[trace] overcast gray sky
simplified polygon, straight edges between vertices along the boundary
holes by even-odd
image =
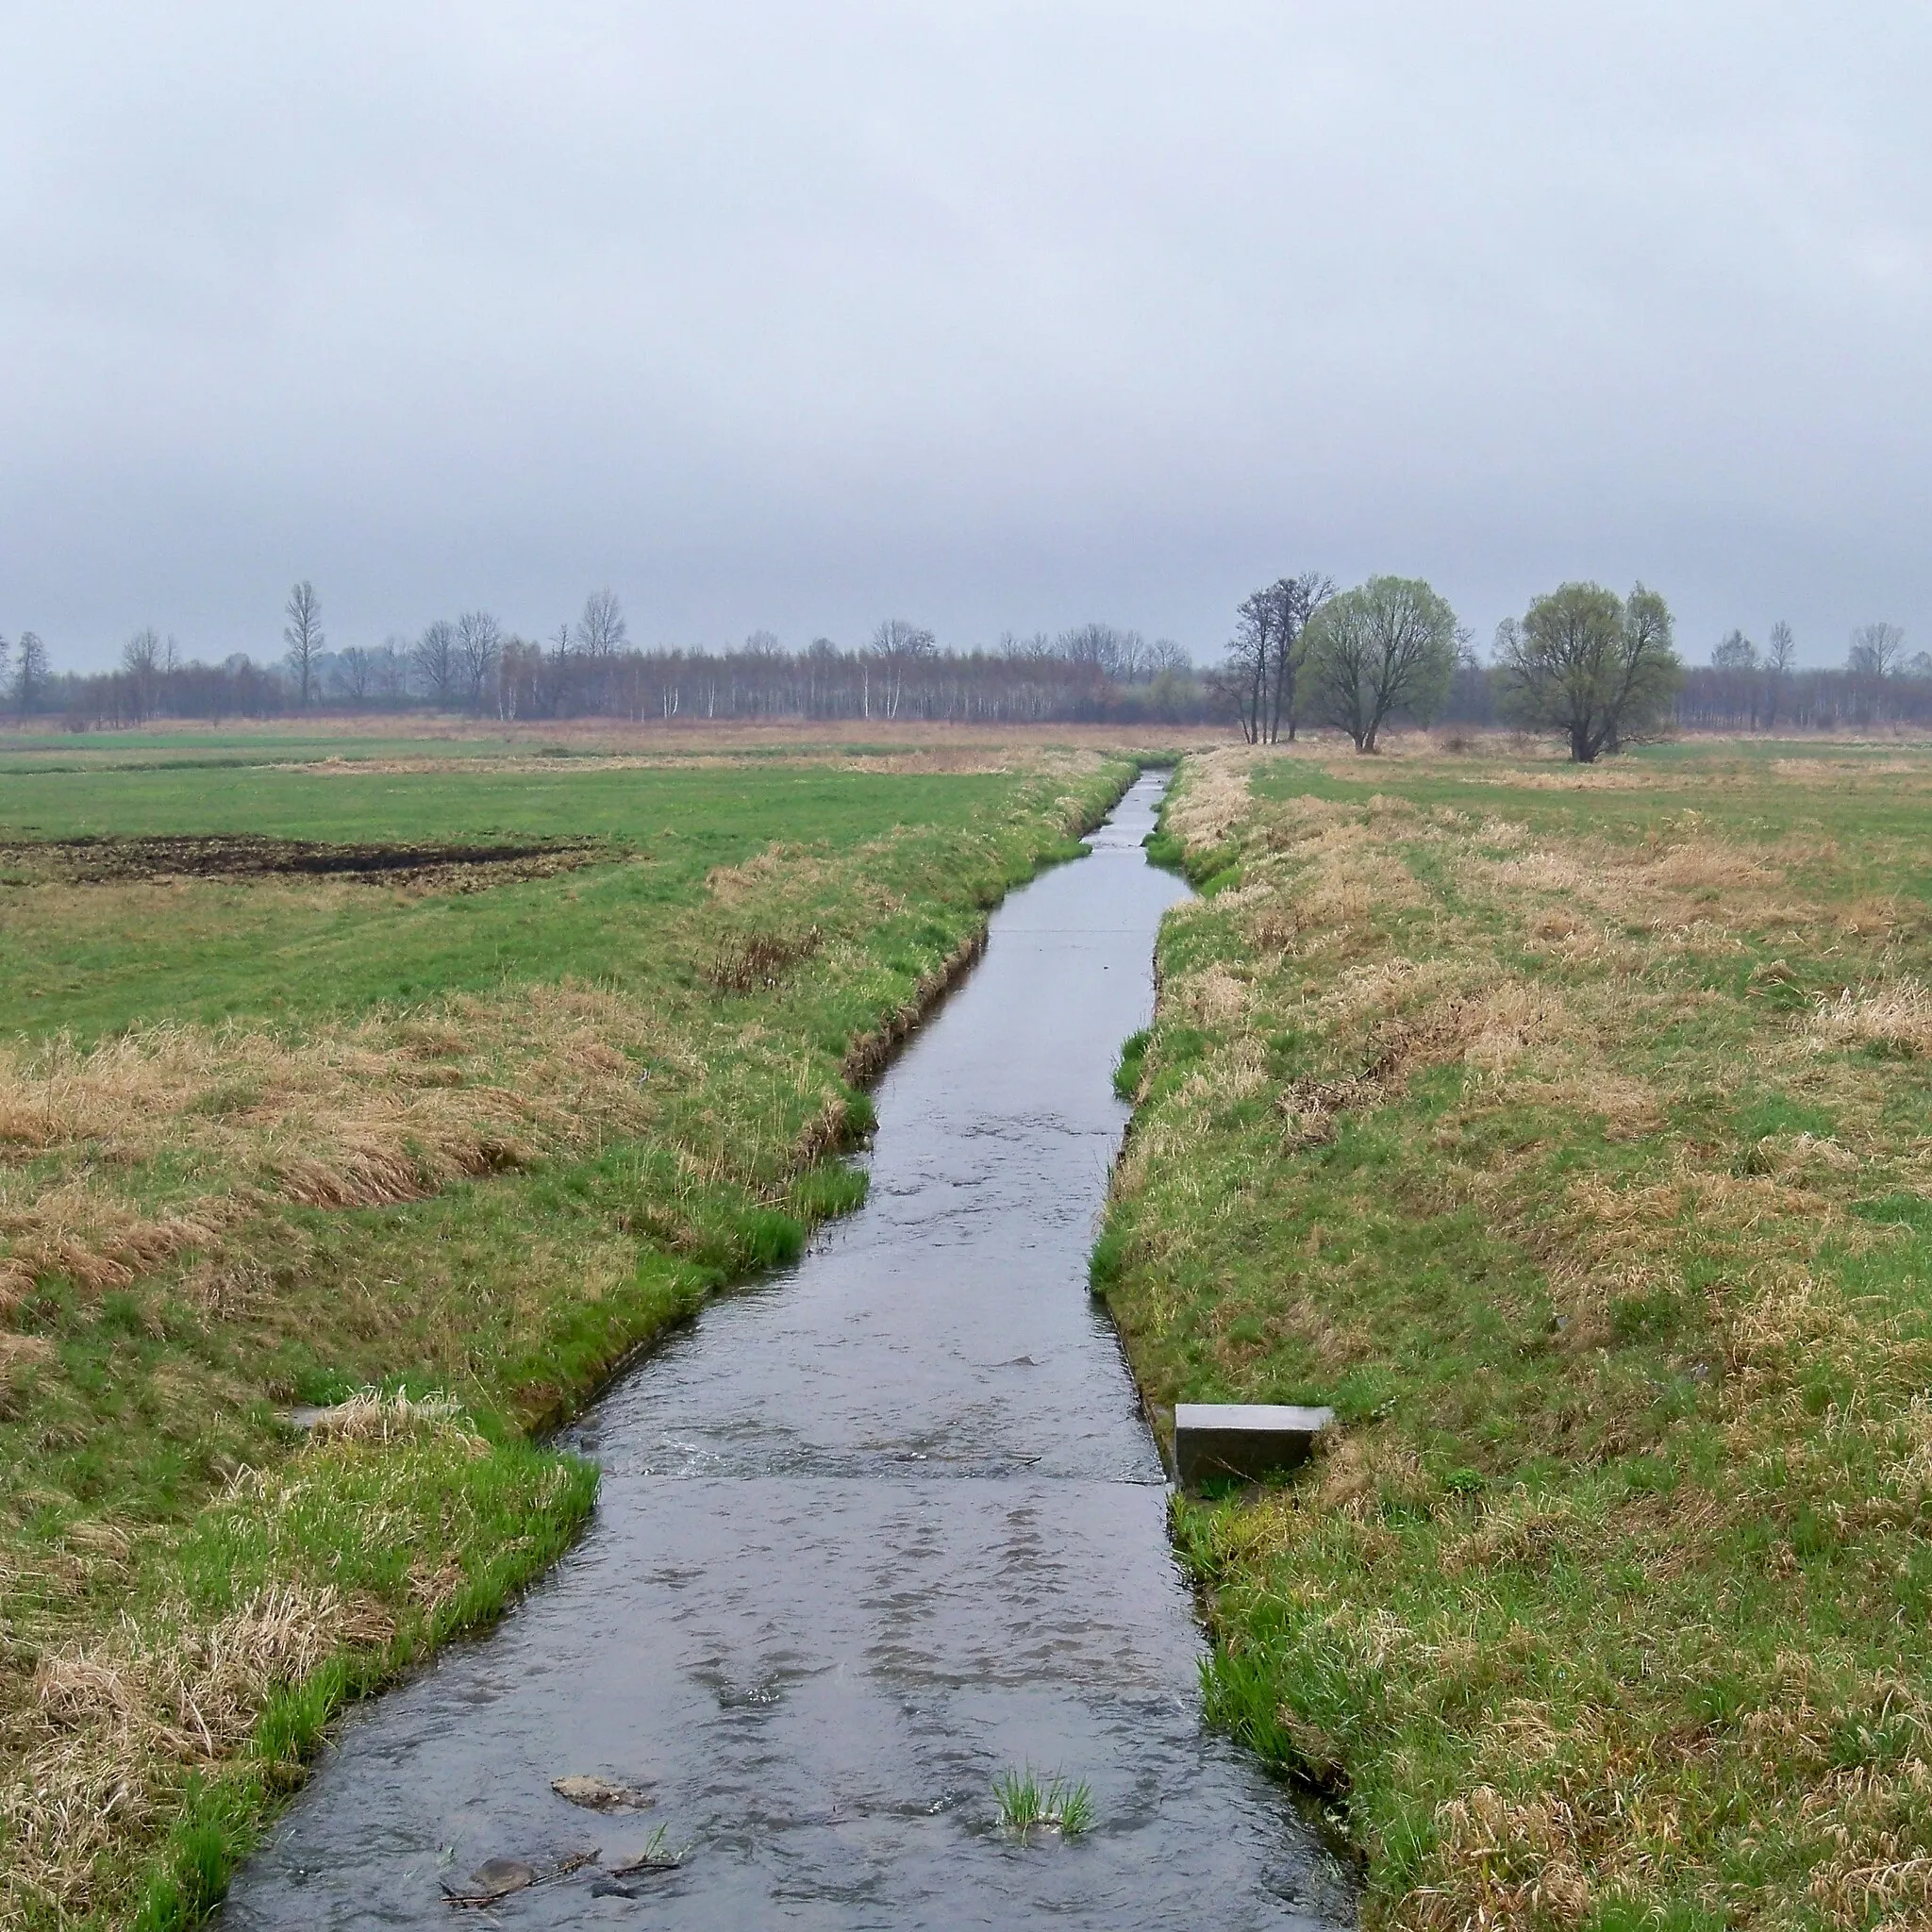
[[[1839,660],[1851,625],[1885,617],[1931,648],[1932,152],[1932,12],[1921,6],[1342,4],[903,4],[193,5],[0,5],[0,632],[40,629],[60,665],[105,664],[132,627],[152,621],[198,654],[275,653],[290,580],[314,579],[332,644],[369,641],[477,605],[529,633],[558,624],[599,583],[617,588],[638,642],[858,640],[880,615],[905,613],[958,644],[1101,617],[1216,655],[1240,595],[1286,570],[1425,575],[1480,633],[1563,577],[1651,581],[1672,599],[1687,656],[1788,616],[1808,662]]]

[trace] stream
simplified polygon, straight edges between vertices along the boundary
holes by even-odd
[[[549,1871],[575,1850],[601,1847],[601,1862],[501,1899],[479,1921],[514,1927],[633,1923],[679,1927],[1308,1927],[1352,1924],[1350,1886],[1279,1784],[1200,1721],[1197,1670],[1204,1641],[1166,1534],[1164,1474],[1109,1321],[1086,1293],[1085,1264],[1127,1114],[1109,1086],[1120,1041],[1149,1018],[1155,930],[1186,887],[1141,854],[1165,780],[1144,774],[1077,861],[1049,870],[994,914],[987,955],[883,1077],[867,1204],[820,1235],[796,1269],[716,1303],[613,1386],[562,1440],[602,1465],[597,1516],[575,1551],[496,1627],[351,1718],[266,1844],[236,1877],[221,1922],[230,1930],[462,1924],[441,1893],[494,1855]],[[997,1824],[991,1781],[1018,1766],[1088,1784],[1096,1822],[1084,1836],[1018,1839]],[[575,1773],[648,1790],[650,1808],[606,1817],[555,1796],[551,1780]],[[612,1880],[661,1825],[680,1866]]]

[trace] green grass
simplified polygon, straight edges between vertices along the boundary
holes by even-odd
[[[353,844],[589,838],[606,842],[608,858],[560,876],[459,892],[344,883],[196,880],[135,885],[108,893],[89,886],[0,892],[0,1034],[64,1031],[84,1041],[142,1020],[352,1015],[376,1005],[567,973],[632,991],[662,970],[648,938],[667,908],[696,903],[711,868],[740,864],[774,840],[838,852],[905,824],[937,848],[994,815],[1009,789],[997,774],[864,775],[814,766],[493,773],[315,771],[253,766],[221,773],[156,771],[0,774],[0,840],[245,834]]]
[[[1040,1774],[1028,1767],[1005,1770],[994,1778],[992,1790],[1000,1826],[1024,1840],[1037,1830],[1051,1830],[1070,1839],[1092,1829],[1096,1816],[1090,1786],[1083,1782],[1070,1780],[1060,1774]]]
[[[1914,1922],[1932,1903],[1932,1569],[1924,1540],[1932,1503],[1932,1210],[1923,1122],[1932,1110],[1932,758],[1911,752],[1815,760],[1795,746],[1649,756],[1585,774],[1509,759],[1259,758],[1245,799],[1191,765],[1166,823],[1194,877],[1240,872],[1241,891],[1177,908],[1161,937],[1161,998],[1139,1074],[1140,1109],[1092,1267],[1157,1413],[1176,1400],[1332,1403],[1340,1440],[1290,1486],[1174,1505],[1174,1535],[1211,1607],[1210,1716],[1324,1793],[1365,1866],[1371,1924],[1846,1926]]]
[[[857,1076],[972,953],[991,904],[1042,864],[1063,858],[1133,775],[1130,763],[1057,755],[996,772],[907,775],[796,760],[678,768],[438,769],[0,770],[0,839],[256,834],[350,842],[590,837],[605,842],[590,866],[507,883],[248,879],[0,884],[0,1923],[191,1924],[298,1776],[330,1712],[492,1614],[567,1543],[591,1504],[592,1473],[528,1440],[578,1407],[618,1363],[731,1281],[795,1260],[812,1224],[858,1204],[865,1179],[841,1158],[873,1125]],[[365,1389],[449,1397],[458,1423],[378,1443],[305,1444],[281,1414]],[[255,1647],[261,1666],[244,1682],[180,1677]],[[182,1710],[224,1708],[207,1744]],[[265,1605],[310,1636],[274,1635]],[[106,1810],[110,1768],[133,1794]]]

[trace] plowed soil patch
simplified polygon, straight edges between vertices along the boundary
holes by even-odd
[[[493,845],[432,843],[343,844],[247,836],[136,838],[87,837],[62,841],[0,841],[0,884],[60,883],[107,884],[181,877],[328,876],[355,881],[444,884],[464,891],[514,878],[547,876],[589,862],[602,848],[594,841],[560,841]]]

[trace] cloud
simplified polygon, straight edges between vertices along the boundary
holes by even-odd
[[[10,110],[0,124],[0,629],[41,628],[64,662],[102,662],[137,623],[173,626],[193,649],[274,651],[288,581],[314,577],[342,642],[483,603],[527,630],[556,623],[593,583],[619,587],[640,641],[858,635],[883,610],[909,611],[956,642],[1100,615],[1213,651],[1242,591],[1288,568],[1424,573],[1481,629],[1565,575],[1657,582],[1679,608],[1688,644],[1789,615],[1814,658],[1836,658],[1851,623],[1883,614],[1932,640],[1932,576],[1922,552],[1932,198],[1914,89],[1932,33],[1913,8],[1469,6],[725,5],[11,8],[0,21]]]

